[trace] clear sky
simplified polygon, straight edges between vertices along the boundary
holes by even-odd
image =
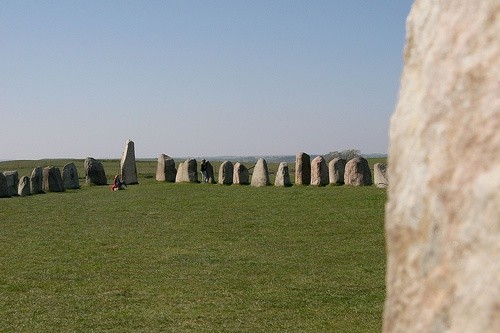
[[[156,157],[162,153],[172,156],[272,155],[290,155],[303,151],[313,154],[325,154],[331,151],[355,148],[365,153],[387,153],[389,119],[394,110],[398,94],[405,34],[405,22],[412,0],[316,0],[312,1],[244,0],[113,1],[109,0],[87,1],[1,0],[0,7],[0,159],[79,158],[119,158],[129,137],[135,142],[136,157]]]

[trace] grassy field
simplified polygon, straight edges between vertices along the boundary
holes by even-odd
[[[289,188],[158,183],[153,179],[156,162],[139,162],[140,184],[128,187],[125,191],[111,192],[109,186],[84,186],[80,189],[21,198],[0,199],[0,332],[373,332],[381,330],[383,301],[385,294],[385,247],[383,229],[383,214],[386,191],[371,186],[359,188],[341,186]],[[64,165],[67,161],[1,162],[0,170],[18,170],[21,175],[29,175],[34,165]],[[118,172],[119,161],[104,161],[109,180]],[[80,173],[84,163],[76,160]]]

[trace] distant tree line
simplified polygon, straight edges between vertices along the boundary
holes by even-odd
[[[356,157],[362,156],[361,155],[361,151],[358,149],[345,149],[347,150],[329,152],[328,154],[324,155],[325,160],[328,162],[334,159],[335,158],[341,158],[347,160],[347,161]]]

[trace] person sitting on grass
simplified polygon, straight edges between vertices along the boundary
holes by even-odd
[[[124,181],[121,181],[121,180],[118,174],[114,177],[114,181],[112,187],[112,191],[120,190],[124,190],[126,185]]]

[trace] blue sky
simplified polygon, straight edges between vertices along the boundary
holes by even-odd
[[[266,155],[294,154],[300,151],[316,154],[351,148],[358,148],[364,153],[387,152],[389,121],[397,100],[405,33],[405,21],[411,6],[411,0],[344,1],[232,1],[43,1],[1,0],[0,6],[0,159],[28,159],[70,157],[119,158],[128,137],[135,142],[136,157],[155,157],[162,153],[175,156]]]

